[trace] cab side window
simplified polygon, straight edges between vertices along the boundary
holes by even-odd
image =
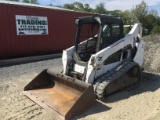
[[[118,24],[112,23],[114,24],[110,23],[106,23],[103,27],[102,34],[101,45],[101,49],[105,48],[110,45],[114,43],[115,42],[120,39],[119,35],[120,37],[120,25]]]
[[[112,24],[112,36],[119,36],[120,34],[120,28],[119,24]]]

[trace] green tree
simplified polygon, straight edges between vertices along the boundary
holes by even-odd
[[[51,3],[46,6],[55,6]]]
[[[148,9],[147,5],[143,0],[140,4],[135,6],[136,7],[132,9],[131,12],[132,12],[135,19],[136,19],[141,23],[143,23],[144,18],[147,13],[148,13]]]
[[[160,26],[160,17],[157,17],[156,24]]]
[[[38,0],[22,0],[22,2],[27,3],[38,4]]]
[[[26,3],[30,3],[30,1],[28,0],[22,0],[22,2]]]
[[[90,6],[89,4],[84,4],[84,11],[89,12],[93,12],[93,10]]]
[[[121,12],[123,11],[119,10],[115,10],[111,11],[107,11],[109,15],[110,14],[115,17],[121,17]]]
[[[151,32],[153,34],[160,34],[160,26],[156,25],[156,27],[155,25]]]
[[[74,5],[72,4],[64,4],[63,7],[64,8],[73,10],[74,9]]]
[[[30,3],[37,4],[38,4],[38,0],[30,0]]]
[[[149,11],[149,14],[151,14],[155,17],[158,17],[158,12],[156,10],[152,9]]]
[[[120,15],[123,21],[123,24],[126,25],[128,24],[129,25],[133,24],[132,23],[132,22],[131,18],[132,20],[131,12],[128,10],[126,10],[122,12],[121,11]]]
[[[75,2],[73,3],[74,7],[74,10],[81,11],[85,10],[84,9],[83,4],[79,2]]]
[[[138,22],[142,23],[144,30],[146,31],[147,28],[148,33],[146,34],[155,33],[157,32],[154,32],[159,30],[160,22],[160,17],[158,16],[158,12],[156,10],[152,10],[148,11],[148,9],[147,5],[143,0],[140,4],[136,5],[133,9],[129,11],[130,10],[123,11],[119,10],[107,11],[103,2],[100,2],[98,5],[97,4],[95,9],[92,9],[89,4],[83,4],[80,2],[75,2],[71,4],[64,4],[63,8],[69,9],[77,11],[86,12],[90,12],[102,14],[110,15],[121,18],[123,20],[123,24],[128,25],[133,25],[133,24]]]
[[[90,4],[84,4],[83,6],[83,4],[79,2],[75,2],[71,4],[64,4],[63,8],[69,9],[77,11],[86,12],[91,12],[94,10],[88,5]]]
[[[14,1],[19,2],[19,0],[6,0],[9,1]]]
[[[105,4],[101,2],[101,4],[100,2],[97,6],[96,4],[95,12],[101,14],[107,14],[107,9],[106,11],[104,4],[105,6]]]
[[[154,25],[155,27],[157,23],[156,22],[157,19],[156,18],[153,14],[148,14],[144,17],[143,26],[148,30],[148,34],[150,34],[150,33],[154,27]]]

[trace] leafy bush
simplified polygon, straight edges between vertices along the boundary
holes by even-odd
[[[151,32],[151,33],[156,34],[160,33],[160,26],[156,25],[157,26],[154,26]]]

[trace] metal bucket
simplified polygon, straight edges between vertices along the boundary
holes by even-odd
[[[44,70],[35,78],[24,88],[24,94],[41,106],[51,112],[60,119],[64,119],[69,120],[75,116],[80,114],[82,113],[89,108],[93,106],[96,102],[94,93],[93,88],[93,86],[87,83],[81,81],[59,73],[55,73],[51,70]]]

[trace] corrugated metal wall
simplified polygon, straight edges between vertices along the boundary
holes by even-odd
[[[67,11],[61,11],[50,9],[45,8],[29,7],[17,5],[1,4],[0,5],[0,59],[30,55],[40,54],[51,53],[65,49],[69,47],[73,44],[73,40],[74,38],[73,36],[75,32],[75,27],[74,18],[79,17],[77,16],[82,16],[89,15],[86,13],[82,13]],[[49,34],[47,35],[29,35],[23,36],[17,35],[16,30],[16,26],[15,15],[19,15],[40,16],[46,16],[48,19],[48,28]]]

